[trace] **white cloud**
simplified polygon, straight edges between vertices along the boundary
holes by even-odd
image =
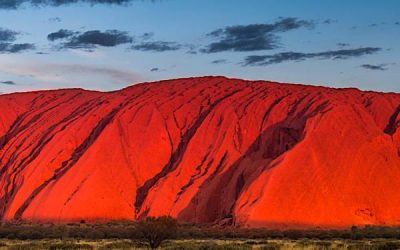
[[[62,84],[77,84],[81,83],[84,87],[85,83],[97,81],[106,82],[110,84],[121,84],[126,85],[135,83],[141,81],[142,77],[137,73],[132,71],[116,69],[111,67],[95,65],[71,64],[40,63],[8,63],[0,62],[0,73],[13,75],[21,77],[29,77],[35,80],[43,82]]]

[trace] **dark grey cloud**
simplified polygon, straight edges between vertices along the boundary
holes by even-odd
[[[92,5],[102,4],[115,5],[125,5],[129,3],[135,1],[133,0],[1,0],[0,3],[0,9],[10,9],[8,10],[22,8],[20,7],[24,6],[43,7],[48,6],[56,7],[73,4],[80,4],[80,3]]]
[[[156,52],[173,51],[178,50],[182,48],[182,45],[179,44],[175,42],[157,41],[152,41],[150,42],[143,42],[139,44],[135,45],[131,47],[133,50],[148,51]]]
[[[326,19],[321,22],[324,24],[329,24],[336,23],[339,21],[335,19]]]
[[[0,42],[12,42],[16,40],[18,34],[19,34],[18,32],[14,31],[8,29],[0,28]]]
[[[350,45],[349,43],[337,43],[337,46],[342,47],[346,47]]]
[[[132,44],[131,49],[134,50],[158,52],[171,51],[178,50],[184,46],[175,42],[159,41],[149,41],[154,35],[153,33],[149,32],[136,37],[137,43],[134,44],[134,37],[128,34],[128,32],[116,30],[108,30],[104,31],[94,30],[83,32],[62,29],[58,30],[58,31],[48,34],[47,39],[53,42],[58,42],[57,49],[65,49],[69,48],[74,49],[85,49],[89,51],[99,46],[108,47],[113,47],[124,44]]]
[[[47,38],[51,41],[61,40],[62,42],[59,47],[61,49],[71,48],[74,49],[92,49],[98,46],[109,47],[114,47],[123,44],[132,43],[133,39],[128,33],[124,31],[114,30],[110,30],[104,31],[94,30],[83,32],[76,32],[69,30],[62,29],[58,31],[49,34]]]
[[[156,67],[154,68],[153,68],[149,71],[154,72],[161,70],[160,69]]]
[[[0,84],[9,85],[15,85],[17,84],[13,81],[7,80],[9,81],[0,81]]]
[[[364,55],[368,55],[376,53],[382,50],[381,48],[371,47],[361,47],[363,48],[352,49],[348,49],[334,50],[315,53],[288,52],[279,53],[271,55],[254,55],[246,57],[242,65],[247,66],[261,66],[280,63],[290,61],[302,61],[308,59],[347,59],[355,57],[359,57]]]
[[[0,29],[0,54],[9,53],[17,53],[28,50],[31,50],[35,48],[35,44],[25,43],[13,43],[17,40],[17,36],[21,33],[12,30],[1,28]]]
[[[93,31],[88,31],[78,35],[72,36],[70,40],[65,44],[66,47],[71,48],[90,48],[95,46],[113,47],[122,44],[130,43],[134,40],[129,36],[127,32],[115,30],[110,30],[103,32],[96,30],[91,30]]]
[[[378,27],[379,26],[386,25],[386,22],[383,22],[379,23],[372,23],[368,26],[371,27]]]
[[[59,40],[60,39],[64,39],[70,37],[71,37],[75,34],[77,34],[76,32],[69,30],[63,29],[59,29],[61,30],[48,34],[47,39],[51,41]]]
[[[62,21],[60,17],[55,17],[47,19],[51,22],[61,22]]]
[[[153,40],[154,34],[153,32],[147,32],[137,37],[137,43],[136,43],[130,48],[133,50],[145,51],[156,52],[173,51],[178,50],[184,47],[189,46],[187,45],[183,45],[176,42],[164,41],[158,41]]]
[[[227,60],[223,59],[218,59],[213,61],[210,63],[216,64],[220,64],[227,63]]]
[[[207,36],[218,40],[219,41],[213,42],[203,49],[201,51],[205,53],[213,53],[225,51],[247,51],[270,50],[278,47],[279,37],[277,34],[304,27],[311,28],[315,25],[310,21],[300,20],[296,18],[282,18],[271,24],[266,23],[264,24],[258,24],[242,25],[230,26],[220,29],[215,30],[208,34]]]
[[[147,32],[145,33],[139,37],[143,40],[148,40],[152,38],[153,38],[154,34],[155,33],[149,32]]]
[[[0,43],[0,54],[9,53],[18,53],[35,49],[35,45],[30,43],[22,43],[18,44],[6,43]]]
[[[387,70],[387,67],[385,67],[389,64],[380,64],[376,65],[370,64],[364,64],[362,65],[361,66],[361,67],[369,70],[376,70],[383,71]]]

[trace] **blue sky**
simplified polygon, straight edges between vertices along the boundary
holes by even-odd
[[[61,5],[54,4],[55,0],[39,0],[40,6],[30,4],[33,0],[13,1],[4,2],[0,1],[0,92],[8,92],[75,87],[103,90],[114,90],[139,82],[192,76],[217,75],[248,79],[259,79],[340,87],[355,87],[367,90],[400,92],[400,1],[394,0],[377,1],[345,0],[330,1],[310,0],[287,1],[249,0],[111,0],[114,4],[98,4],[98,0],[63,0]],[[57,34],[58,39],[50,40],[48,34]]]

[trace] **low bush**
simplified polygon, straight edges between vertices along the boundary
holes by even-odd
[[[141,221],[139,221],[137,227],[139,232],[141,232],[143,239],[147,242],[151,249],[155,249],[159,247],[164,240],[170,239],[176,236],[178,227],[178,222],[174,218],[167,216],[162,216],[160,217],[148,217]]]
[[[206,225],[179,224],[176,231],[175,238],[180,239],[240,239],[257,240],[282,239],[301,240],[308,239],[325,241],[323,240],[341,239],[356,240],[387,239],[392,241],[400,239],[400,227],[380,227],[376,226],[356,227],[340,230],[288,230],[284,231],[264,229],[252,229],[228,227],[224,228],[217,228]],[[87,222],[83,223],[73,223],[61,225],[48,224],[40,225],[23,223],[19,224],[5,223],[0,226],[0,239],[13,239],[26,240],[49,239],[86,239],[90,240],[103,239],[142,239],[142,234],[140,227],[140,223],[132,222],[112,222],[101,224],[91,224]]]

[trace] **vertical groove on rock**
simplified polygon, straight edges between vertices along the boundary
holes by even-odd
[[[54,136],[52,132],[57,126],[63,122],[69,122],[70,115],[61,122],[56,124],[55,124],[48,129],[43,135],[37,144],[33,148],[31,153],[20,161],[18,165],[11,169],[11,173],[7,173],[7,180],[8,180],[4,186],[6,193],[1,197],[0,210],[0,218],[2,218],[7,209],[7,207],[12,199],[15,193],[18,188],[16,183],[16,179],[19,173],[31,162],[37,157],[43,148]],[[27,112],[18,119],[17,123],[10,130],[9,138],[5,138],[8,140],[16,136],[22,131],[29,127],[34,123],[39,120],[40,117],[47,112],[61,105],[62,104],[57,104],[53,106],[38,114],[37,114],[22,127],[20,129],[19,125],[21,124],[25,117],[29,115],[29,112]],[[4,164],[2,163],[3,166],[0,170],[0,178],[5,179],[5,175],[7,171],[11,168],[17,159],[20,158],[17,150],[12,153],[12,154],[8,161]],[[16,148],[21,148],[28,138],[29,137],[25,137],[19,144]],[[67,103],[75,98],[81,94],[77,94],[67,100],[66,103]],[[4,152],[2,157],[8,152]],[[40,106],[44,107],[46,105],[43,104]],[[27,146],[30,147],[31,143]]]
[[[211,104],[206,110],[202,112],[189,129],[185,133],[182,137],[180,142],[175,152],[171,156],[169,161],[162,171],[146,182],[142,187],[138,188],[135,202],[136,214],[138,214],[147,195],[149,191],[159,180],[177,167],[181,161],[188,145],[194,135],[203,122],[216,106],[224,100],[232,96],[241,90],[236,90],[220,98]]]
[[[400,225],[400,192],[396,189],[400,184],[399,128],[400,124],[400,95],[279,83],[260,81],[248,81],[218,77],[203,77],[140,84],[118,91],[106,93],[77,90],[62,90],[0,95],[0,103],[5,107],[0,119],[0,219],[6,221],[14,219],[43,222],[73,222],[84,218],[89,221],[103,220],[138,219],[148,215],[171,215],[188,222],[241,226],[326,225],[339,226],[374,224]]]
[[[400,106],[399,106],[390,118],[390,119],[384,131],[385,133],[389,135],[393,135],[396,131],[399,125],[399,119],[400,110]]]
[[[85,140],[73,153],[70,159],[62,163],[60,168],[56,170],[53,176],[49,179],[44,182],[32,192],[29,196],[17,210],[13,219],[20,220],[24,212],[39,193],[51,183],[62,177],[69,169],[73,167],[76,163],[84,154],[97,139],[101,134],[106,127],[111,123],[113,119],[120,110],[125,107],[128,102],[134,98],[129,99],[129,100],[122,102],[115,108],[104,117],[100,121],[90,134]]]

